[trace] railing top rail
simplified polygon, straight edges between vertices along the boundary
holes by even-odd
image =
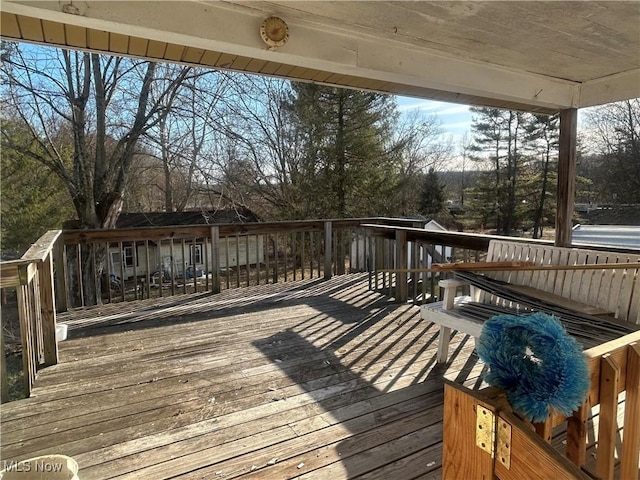
[[[393,226],[412,225],[422,221],[418,219],[395,219],[380,217],[368,218],[338,219],[324,219],[285,221],[241,223],[208,224],[204,225],[162,226],[115,229],[67,230],[63,232],[65,244],[76,243],[109,241],[113,242],[146,239],[163,239],[168,238],[183,239],[209,237],[211,227],[218,227],[221,236],[236,234],[245,235],[314,230],[321,231],[324,227],[325,222],[331,221],[335,228],[359,227],[363,222],[384,222]]]
[[[56,243],[62,234],[62,230],[52,230],[47,232],[34,243],[20,259],[4,261],[0,262],[0,287],[4,288],[20,284],[20,267],[35,268],[30,265],[40,262],[44,262],[54,247]]]
[[[21,258],[21,261],[31,262],[36,261],[43,262],[53,249],[56,243],[62,234],[62,230],[50,230],[40,237],[25,253]]]
[[[425,240],[448,245],[480,250],[487,250],[491,240],[495,240],[553,246],[554,242],[549,240],[482,234],[463,232],[426,230],[418,228],[372,224],[362,224],[361,227],[369,229],[380,235],[392,238],[396,231],[403,231],[407,233],[407,238],[409,241],[416,240]],[[640,250],[634,248],[582,243],[574,243],[570,248],[612,252],[638,254]]]
[[[374,224],[362,224],[361,226],[370,230],[376,234],[393,238],[398,230],[406,233],[408,241],[417,241],[421,240],[436,243],[482,251],[488,250],[490,240],[494,238],[500,238],[504,239],[506,237],[496,237],[487,235],[470,233],[443,231],[426,230],[418,228],[402,227],[395,227],[386,225]]]

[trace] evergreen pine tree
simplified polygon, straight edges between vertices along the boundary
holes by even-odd
[[[387,202],[397,183],[397,156],[392,147],[392,129],[397,116],[395,100],[390,96],[376,93],[325,87],[312,84],[293,84],[288,105],[292,114],[292,121],[303,144],[303,157],[296,181],[299,198],[298,204],[305,207],[303,215],[309,217],[338,218],[342,217],[387,214],[389,206]]]
[[[441,212],[444,208],[445,199],[444,184],[441,183],[437,174],[432,166],[428,171],[424,178],[420,198],[419,211],[426,216],[433,215]]]

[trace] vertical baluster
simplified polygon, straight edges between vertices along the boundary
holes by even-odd
[[[122,242],[118,242],[118,246],[120,254],[120,291],[121,301],[124,302],[125,300],[125,278],[124,274],[125,270],[124,268],[125,264],[125,254]]]
[[[249,249],[250,247],[249,236],[248,233],[245,237],[245,253],[246,269],[245,267],[247,279],[246,280],[246,287],[250,286],[250,254]]]
[[[264,238],[264,245],[265,267],[265,284],[269,284],[270,280],[269,274],[270,266],[270,235],[265,233]]]
[[[80,295],[81,307],[85,307],[85,297],[83,283],[82,255],[81,251],[82,249],[82,245],[78,243],[76,253],[77,253],[76,257],[77,265],[77,273],[78,287]]]
[[[171,296],[175,296],[175,279],[177,274],[176,269],[176,263],[174,253],[174,239],[170,237],[169,241],[170,251],[170,266],[171,288]]]
[[[211,264],[209,260],[210,254],[210,245],[213,246],[213,240],[210,236],[208,242],[206,236],[203,240],[204,269],[205,279],[205,290],[206,292],[210,291],[210,281],[211,267],[210,269]]]
[[[198,268],[198,264],[196,260],[197,255],[196,254],[197,247],[196,238],[193,238],[192,241],[190,256],[190,261],[193,275],[193,279],[194,293],[198,293],[198,274],[197,272]]]
[[[157,243],[157,261],[159,268],[159,276],[158,295],[161,299],[163,297],[163,293],[164,273],[164,266],[162,252],[162,239],[159,239]]]
[[[144,242],[145,260],[145,282],[146,292],[147,298],[151,298],[151,274],[149,248],[149,240],[145,238]]]
[[[138,280],[137,267],[138,263],[137,252],[137,243],[135,240],[132,244],[133,267],[134,292],[134,300],[138,300]]]
[[[301,279],[304,280],[305,278],[305,265],[306,237],[306,232],[302,230],[301,235],[301,255],[300,259],[301,273]]]
[[[218,226],[213,226],[210,231],[211,243],[211,253],[212,289],[212,293],[216,294],[221,292],[221,288],[220,273],[221,269],[220,262],[220,253],[219,249],[220,245],[220,232]]]
[[[273,279],[273,283],[278,283],[279,281],[278,263],[279,263],[279,247],[278,243],[279,237],[279,236],[278,232],[274,233],[274,243],[273,241],[274,249],[274,266]]]
[[[225,273],[226,281],[226,288],[230,290],[230,252],[229,254],[230,247],[229,240],[229,236],[225,236],[225,247],[226,263],[225,267],[226,267]]]
[[[237,233],[235,238],[236,240],[235,245],[236,257],[235,255],[236,263],[236,288],[240,288],[240,263],[239,242],[239,236]]]
[[[298,237],[298,233],[293,231],[292,236],[292,251],[293,273],[293,281],[297,281],[297,250],[296,246]]]
[[[312,229],[309,233],[309,260],[310,274],[310,278],[313,279],[314,277],[314,257],[316,253],[314,249],[314,241],[315,233]]]
[[[186,273],[187,267],[186,267],[188,262],[186,261],[185,244],[185,240],[181,238],[181,253],[182,257],[181,261],[182,277],[182,288],[183,294],[187,293],[186,287],[187,283]]]

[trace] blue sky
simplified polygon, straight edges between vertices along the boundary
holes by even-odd
[[[457,149],[464,134],[470,131],[472,119],[472,115],[468,105],[456,104],[430,100],[398,96],[397,99],[400,113],[404,113],[412,111],[419,111],[429,115],[436,115],[440,121],[442,130],[453,137],[454,145]]]

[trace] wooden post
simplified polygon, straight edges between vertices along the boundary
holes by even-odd
[[[25,397],[29,397],[31,392],[32,384],[35,377],[35,367],[33,359],[35,356],[33,352],[33,336],[32,323],[28,283],[28,272],[26,264],[18,266],[19,274],[19,284],[17,288],[18,315],[19,315],[22,350],[24,389],[24,393]]]
[[[212,293],[220,293],[221,289],[220,282],[220,273],[219,250],[219,226],[212,226],[210,230],[211,246],[211,263],[212,285]],[[228,270],[228,261],[227,263],[227,272]]]
[[[8,389],[7,372],[5,352],[3,334],[0,330],[0,382],[1,386],[0,393],[0,403],[4,403],[8,401]]]
[[[407,285],[408,276],[406,271],[407,267],[408,253],[407,235],[406,231],[397,230],[395,239],[396,243],[396,263],[395,267],[398,269],[405,270],[396,273],[396,285],[395,298],[397,303],[404,303],[407,301],[408,293],[408,283]]]
[[[590,410],[590,404],[588,398],[574,413],[567,421],[567,441],[566,456],[572,463],[579,467],[585,464],[586,460],[586,452],[588,428],[588,422]]]
[[[55,294],[55,305],[59,312],[67,311],[68,307],[67,298],[66,267],[66,260],[64,250],[64,240],[62,234],[56,241],[52,254],[53,254],[53,261],[55,268],[55,284],[54,288]],[[109,255],[108,248],[107,246],[107,256]],[[109,263],[107,257],[107,264]]]
[[[327,280],[332,277],[332,253],[333,249],[332,240],[332,221],[324,221],[324,235],[325,239],[324,252],[324,279]]]
[[[574,208],[575,196],[576,154],[577,124],[577,109],[573,108],[560,111],[559,155],[558,174],[556,223],[555,246],[570,247],[572,242],[572,217]]]
[[[44,359],[44,366],[54,365],[58,363],[58,347],[56,339],[56,309],[54,293],[54,281],[52,255],[50,253],[43,262],[38,264],[39,278],[39,285],[42,324]]]
[[[638,462],[640,454],[640,343],[633,343],[628,346],[627,351],[626,388],[624,428],[624,441],[622,447],[622,457],[620,473],[620,478],[631,478],[638,473]]]
[[[610,354],[602,355],[600,367],[600,414],[598,434],[598,445],[596,457],[596,472],[599,477],[604,480],[612,480],[614,472],[614,454],[616,445],[617,425],[618,394],[620,378],[620,368]]]

